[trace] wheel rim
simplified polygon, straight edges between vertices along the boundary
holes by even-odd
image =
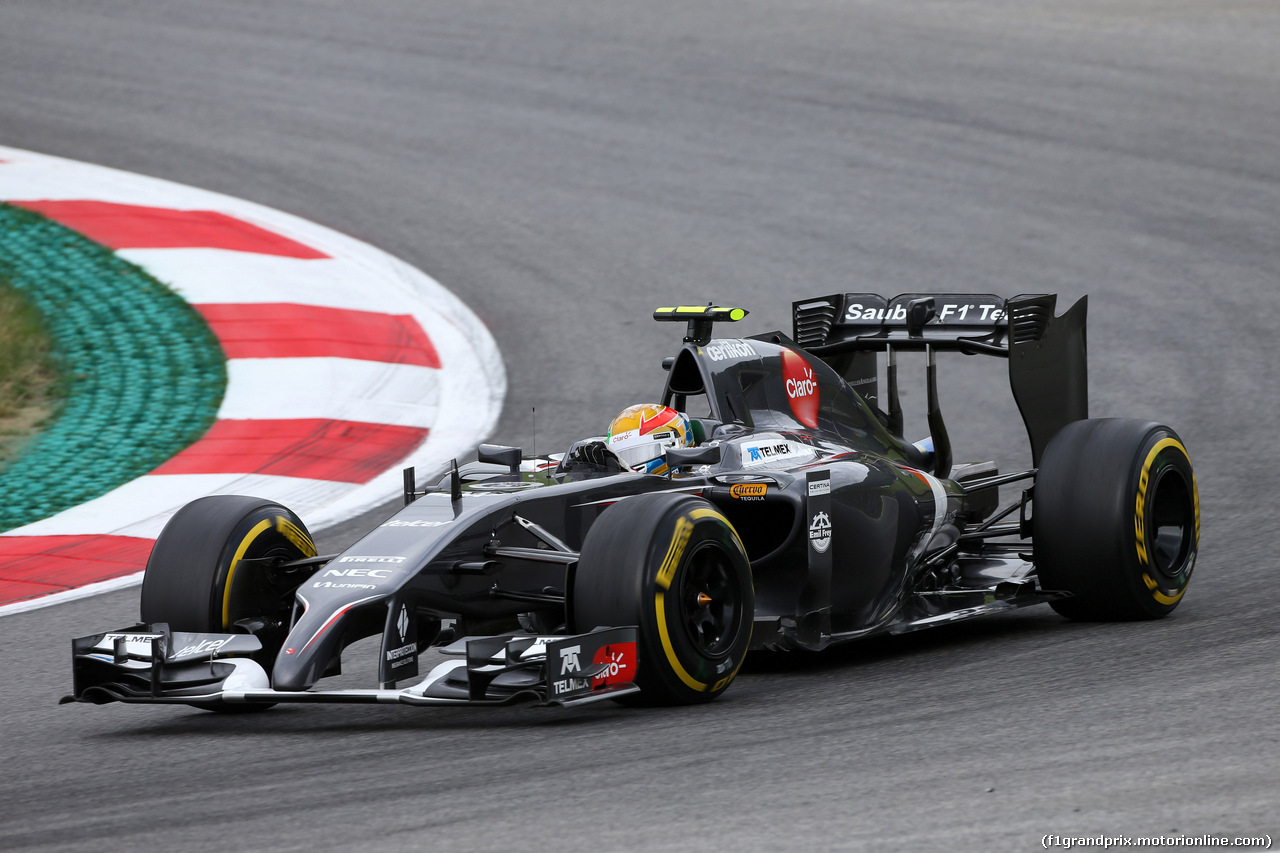
[[[1152,545],[1151,554],[1153,567],[1158,573],[1171,580],[1181,580],[1186,569],[1194,535],[1195,511],[1189,484],[1182,472],[1175,468],[1169,468],[1159,474],[1153,486],[1149,524]]]
[[[682,578],[679,594],[682,622],[688,639],[702,656],[713,659],[727,654],[733,647],[742,617],[741,590],[734,567],[727,554],[715,543],[707,542],[702,544],[691,553]]]
[[[260,621],[263,625],[253,631],[264,647],[252,656],[265,666],[270,666],[289,631],[294,586],[286,583],[268,568],[274,560],[286,561],[298,558],[300,552],[272,536],[259,539],[247,550],[233,578],[229,589],[227,621],[222,626],[222,631],[235,632],[239,622]]]

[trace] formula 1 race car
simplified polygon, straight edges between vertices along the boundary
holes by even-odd
[[[996,296],[849,293],[795,302],[792,337],[777,331],[733,340],[713,336],[717,324],[741,320],[742,309],[704,306],[661,308],[654,319],[687,323],[683,346],[662,364],[667,374],[660,405],[690,433],[643,466],[626,459],[613,435],[580,440],[562,454],[526,459],[519,448],[480,444],[477,462],[451,467],[434,487],[419,489],[412,468],[405,471],[404,508],[340,554],[319,556],[304,523],[286,508],[260,498],[221,495],[196,499],[173,516],[156,542],[142,582],[141,624],[74,640],[74,694],[63,701],[179,703],[215,710],[250,710],[284,702],[382,702],[414,704],[578,704],[609,698],[652,705],[709,701],[730,686],[749,649],[815,649],[876,634],[902,633],[1044,602],[1070,619],[1152,619],[1176,608],[1193,573],[1199,538],[1198,488],[1187,452],[1174,430],[1153,422],[1087,418],[1085,299],[1058,317],[1053,295]],[[937,398],[936,351],[1002,356],[1029,438],[1034,468],[1000,475],[993,463],[955,464]],[[929,439],[913,445],[904,439],[895,352],[926,352]],[[326,691],[316,683],[340,670],[343,649],[358,639],[381,635],[376,688]],[[445,659],[419,680],[419,658],[433,646]],[[1017,498],[1000,507],[999,487],[1016,485]],[[656,427],[643,415],[634,437]]]

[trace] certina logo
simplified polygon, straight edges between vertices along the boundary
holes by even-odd
[[[817,553],[822,554],[827,551],[831,542],[831,525],[828,514],[824,512],[818,512],[813,516],[809,528],[809,539],[811,545]]]
[[[337,561],[340,563],[384,563],[397,564],[405,562],[406,558],[401,556],[344,556]]]
[[[423,528],[429,528],[443,526],[453,523],[449,520],[436,521],[420,520],[403,520],[393,519],[381,525],[383,527],[400,527]]]
[[[828,477],[823,479],[817,479],[809,481],[808,486],[808,496],[812,497],[829,494],[831,490],[831,483]]]
[[[559,652],[561,660],[561,670],[560,674],[563,676],[570,673],[579,671],[581,668],[579,658],[581,651],[581,645],[576,645],[563,648]]]
[[[713,340],[706,348],[707,355],[714,361],[721,361],[736,358],[753,358],[758,357],[758,353],[745,341],[738,339]]]
[[[802,355],[791,350],[782,350],[782,361],[784,385],[791,411],[799,422],[810,428],[816,428],[819,400],[819,387],[814,375],[813,368]]]

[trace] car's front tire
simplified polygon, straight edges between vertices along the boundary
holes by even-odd
[[[269,500],[248,496],[214,495],[190,502],[171,518],[156,541],[144,572],[141,596],[141,619],[148,623],[167,623],[171,630],[199,633],[235,633],[249,629],[264,645],[253,657],[269,672],[287,633],[293,604],[293,594],[304,574],[283,575],[271,570],[272,557],[284,561],[316,556],[315,544],[302,521],[291,511]],[[266,705],[212,706],[214,710],[259,710]]]
[[[748,652],[754,615],[754,595],[749,560],[735,529],[721,512],[705,500],[681,494],[655,493],[625,499],[606,510],[588,531],[574,577],[572,596],[573,623],[579,632],[605,626],[638,625],[640,658],[637,681],[642,690],[634,700],[642,704],[688,704],[712,700],[730,685]]]

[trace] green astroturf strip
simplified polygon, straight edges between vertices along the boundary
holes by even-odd
[[[29,295],[43,315],[65,374],[65,398],[54,421],[0,475],[0,531],[33,522],[94,498],[149,471],[198,439],[213,423],[226,387],[226,364],[219,343],[198,313],[166,286],[102,246],[38,214],[0,203],[0,274]]]

